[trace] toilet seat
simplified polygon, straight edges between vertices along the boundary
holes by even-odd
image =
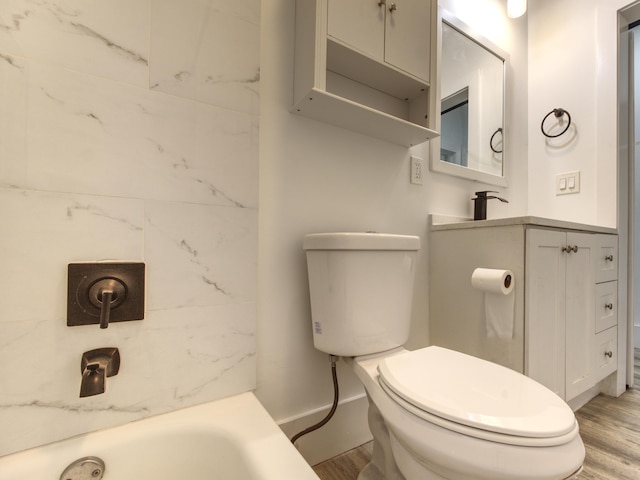
[[[573,413],[566,403],[545,387],[526,376],[502,366],[457,352],[435,346],[413,351],[407,351],[383,358],[378,365],[378,380],[381,387],[395,402],[414,415],[449,430],[494,442],[525,446],[553,446],[570,442],[578,433],[578,426]]]
[[[407,479],[447,478],[491,480],[574,479],[584,460],[585,452],[576,421],[573,431],[558,437],[549,438],[508,435],[472,427],[448,420],[415,407],[384,386],[384,381],[380,380],[379,366],[385,359],[412,353],[399,348],[380,353],[352,358],[345,358],[363,384],[369,400],[369,422],[375,441],[392,451],[392,461]],[[423,364],[419,367],[423,372],[429,369]]]

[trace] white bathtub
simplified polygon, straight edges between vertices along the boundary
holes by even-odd
[[[58,480],[67,466],[81,457],[99,457],[105,464],[103,480],[299,480],[318,480],[318,478],[252,393],[244,393],[239,395],[87,434],[0,458],[0,480]]]

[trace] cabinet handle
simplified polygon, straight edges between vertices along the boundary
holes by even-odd
[[[389,11],[392,12],[396,11],[397,10],[397,6],[396,3],[391,3],[390,8],[389,6]]]
[[[568,245],[569,246],[563,246],[561,249],[562,252],[569,253],[574,252],[574,253],[578,251],[578,246],[576,245],[572,246]]]
[[[605,308],[611,310],[613,310],[613,304],[611,303],[607,303],[606,305],[605,303]]]
[[[379,7],[387,5],[386,4],[386,0],[379,0],[378,3],[377,3]]]
[[[612,358],[613,354],[613,352],[611,351],[607,351],[605,352],[604,353],[605,357]]]
[[[608,255],[604,257],[606,261],[610,261],[612,262],[614,258],[613,255]]]

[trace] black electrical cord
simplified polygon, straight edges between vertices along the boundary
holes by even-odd
[[[295,443],[299,438],[324,426],[332,417],[337,409],[339,396],[339,392],[336,368],[336,363],[339,358],[331,354],[330,356],[334,395],[333,403],[331,409],[327,415],[319,422],[294,435],[291,439],[291,443],[295,444]]]

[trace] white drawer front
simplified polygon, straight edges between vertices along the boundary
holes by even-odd
[[[596,264],[596,283],[617,280],[618,272],[618,239],[617,235],[598,235],[598,244]]]
[[[595,352],[596,356],[595,361],[596,370],[595,381],[598,382],[616,370],[617,366],[617,327],[613,327],[596,335]]]
[[[617,281],[603,283],[597,284],[595,290],[595,334],[617,325]]]

